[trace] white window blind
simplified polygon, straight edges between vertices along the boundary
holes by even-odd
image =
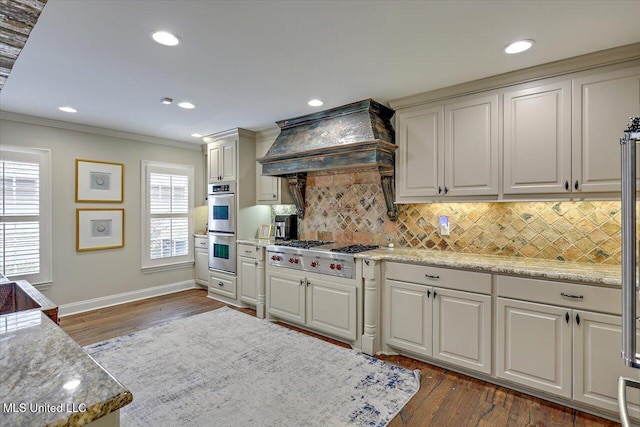
[[[48,151],[3,146],[1,150],[0,163],[0,271],[5,275],[13,278],[29,280],[33,283],[50,282],[50,224],[50,195],[44,190],[48,188]]]
[[[190,208],[193,199],[192,195],[193,167],[152,162],[143,162],[144,175],[143,179],[145,190],[143,204],[145,208],[143,214],[143,221],[146,234],[144,247],[143,268],[176,264],[192,260],[193,255],[190,249],[190,238],[191,223]]]

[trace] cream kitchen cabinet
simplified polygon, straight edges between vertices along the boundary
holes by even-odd
[[[468,96],[455,101],[411,108],[397,112],[397,136],[398,150],[396,154],[396,201],[400,203],[426,202],[441,197],[470,196],[497,196],[499,192],[498,183],[499,174],[498,113],[498,95]]]
[[[603,192],[620,191],[620,149],[619,140],[628,122],[629,116],[640,116],[640,68],[639,66],[614,71],[594,73],[586,76],[573,79],[572,155],[573,181],[574,188],[584,192]]]
[[[586,311],[573,310],[573,375],[574,379],[573,392],[573,399],[588,404],[615,412],[618,412],[617,391],[617,377],[622,376],[633,378],[637,378],[637,370],[625,366],[620,355],[620,348],[622,340],[621,323],[621,317],[590,312]],[[640,418],[640,394],[638,390],[629,388],[627,391],[628,409],[630,417]]]
[[[387,346],[443,361],[486,374],[491,374],[491,276],[487,274],[431,267],[391,263],[387,263],[383,294],[385,316],[384,339]],[[490,294],[486,295],[467,291],[471,289]],[[449,290],[443,286],[454,288]]]
[[[572,390],[572,365],[571,360],[572,352],[571,309],[502,298],[497,299],[497,377],[565,397],[570,399]]]
[[[353,341],[357,340],[357,288],[353,281],[339,278],[332,278],[328,280],[312,273],[306,274],[292,270],[283,271],[279,268],[267,270],[266,278],[267,312],[270,318],[276,318],[293,322],[336,337]]]
[[[215,299],[217,299],[234,304],[236,303],[237,290],[236,287],[236,276],[219,272],[210,271],[208,293],[208,297]]]
[[[209,183],[213,183],[225,181],[235,181],[237,176],[236,168],[237,156],[237,141],[235,138],[211,142],[207,146],[208,171]]]
[[[617,413],[617,377],[622,376],[636,377],[637,370],[625,367],[620,356],[621,338],[620,289],[497,275],[496,279],[497,291],[497,373],[497,377]],[[640,415],[640,394],[635,390],[628,390],[629,414],[637,419]]]
[[[571,81],[566,81],[519,90],[507,91],[504,95],[504,127],[503,194],[562,193],[570,192],[573,181],[571,171],[572,156],[571,145]]]
[[[194,241],[195,251],[194,249],[195,261],[195,282],[208,288],[209,280],[209,272],[208,265],[209,261],[208,252],[208,236],[195,236]]]
[[[237,259],[239,292],[239,297],[241,302],[254,306],[256,309],[256,316],[259,318],[265,318],[265,276],[265,247],[239,243],[237,251],[238,255]]]
[[[269,176],[262,176],[262,165],[256,161],[256,204],[293,204],[293,200],[287,183],[285,179]],[[257,134],[256,139],[256,158],[263,157],[271,146],[279,133],[279,129],[275,132],[271,131],[264,133]]]

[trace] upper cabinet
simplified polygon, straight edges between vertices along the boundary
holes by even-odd
[[[476,96],[464,101],[445,104],[445,136],[444,153],[445,161],[443,185],[445,196],[498,196],[499,160],[498,129],[498,95]]]
[[[552,193],[564,193],[570,190],[571,174],[571,83],[567,81],[520,90],[509,91],[504,94],[504,129],[503,190],[504,194]]]
[[[397,202],[402,203],[423,202],[439,198],[459,196],[498,196],[499,161],[498,128],[498,95],[468,97],[458,101],[417,107],[397,112],[396,129],[398,148],[396,155],[396,180]]]
[[[630,117],[640,115],[640,66],[626,69],[590,75],[585,77],[577,78],[572,81],[573,89],[572,148],[574,185],[578,183],[577,188],[584,192],[601,192],[620,191],[621,186],[620,147],[619,141]]]
[[[449,89],[441,100],[420,104],[411,104],[405,100],[398,101],[401,106],[396,112],[396,177],[397,203],[420,203],[456,198],[460,200],[513,200],[549,198],[555,200],[613,197],[620,191],[620,149],[619,142],[630,116],[640,116],[640,61],[635,61],[632,66],[616,65],[534,80],[530,79],[525,83],[500,86],[493,80],[493,88],[463,97],[457,96],[454,89]],[[470,91],[477,87],[469,83],[460,90]]]
[[[256,161],[256,204],[292,204],[293,202],[286,180],[277,177],[261,175],[262,171],[262,165]],[[256,139],[256,158],[264,157],[275,140],[279,133],[279,129],[257,134]]]
[[[208,157],[208,171],[209,183],[214,183],[224,181],[235,181],[237,177],[236,167],[237,143],[236,139],[226,139],[218,141],[211,142],[207,145]]]

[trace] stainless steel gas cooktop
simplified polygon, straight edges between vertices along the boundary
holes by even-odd
[[[338,243],[314,240],[294,240],[277,242],[273,245],[266,246],[269,265],[280,267],[312,272],[351,279],[355,277],[355,258],[353,254],[378,248],[374,245],[350,245],[343,243]]]

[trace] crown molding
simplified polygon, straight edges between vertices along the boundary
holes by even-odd
[[[491,90],[528,82],[544,78],[548,78],[601,67],[640,60],[640,42],[561,60],[493,76],[447,87],[390,100],[389,103],[393,109],[402,109],[457,96],[467,95],[483,91]]]
[[[199,144],[161,138],[134,133],[74,123],[15,113],[4,111],[0,111],[0,119],[4,120],[43,126],[74,131],[135,141],[169,146],[197,151],[201,150]]]

